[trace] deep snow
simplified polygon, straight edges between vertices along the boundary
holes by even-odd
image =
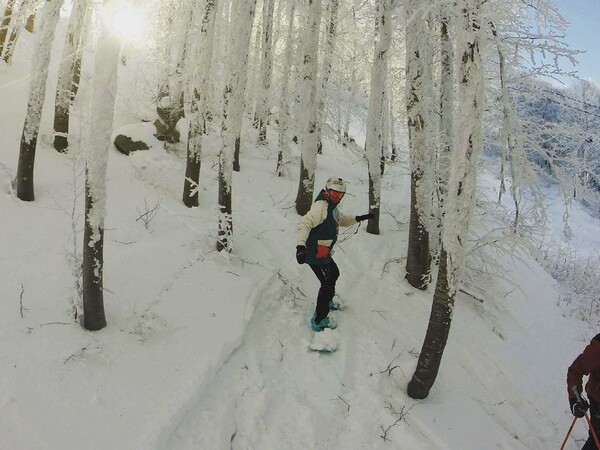
[[[180,148],[166,152],[142,124],[137,131],[154,144],[150,150],[127,157],[111,148],[109,157],[105,260],[105,303],[108,327],[96,333],[85,332],[71,317],[74,289],[72,257],[79,251],[82,223],[82,164],[51,150],[51,101],[46,105],[36,163],[36,202],[23,204],[10,193],[10,178],[14,176],[27,96],[28,51],[18,47],[13,67],[0,66],[0,207],[3,228],[0,234],[0,449],[349,449],[557,449],[571,421],[565,387],[566,368],[594,334],[586,324],[566,315],[559,303],[559,286],[529,257],[526,265],[503,258],[502,266],[513,281],[482,279],[483,301],[459,293],[450,337],[436,384],[426,401],[413,401],[405,393],[427,327],[432,291],[416,292],[403,279],[409,202],[407,158],[389,168],[383,180],[381,236],[373,236],[357,225],[344,231],[335,256],[341,271],[337,292],[347,309],[336,313],[340,347],[333,355],[308,352],[309,325],[318,286],[310,269],[295,263],[296,195],[299,148],[293,148],[294,159],[289,177],[275,177],[276,147],[255,148],[256,133],[246,129],[241,172],[234,174],[234,253],[216,253],[217,211],[217,135],[204,145],[199,209],[188,209],[180,202],[185,162]],[[317,164],[317,187],[332,175],[347,178],[351,186],[341,208],[347,214],[368,212],[366,161],[354,150],[342,149],[329,138]],[[572,216],[577,240],[587,249],[597,246],[584,233],[598,233],[598,222],[579,209]],[[140,106],[132,107],[132,89],[121,86],[127,101],[120,101],[115,128],[138,123]],[[560,240],[560,207],[551,207],[553,237]],[[146,226],[138,216],[159,203],[158,215]],[[489,173],[480,182],[489,191],[497,184]],[[573,435],[580,440],[586,432],[579,422]],[[52,99],[55,76],[51,80],[47,98]]]

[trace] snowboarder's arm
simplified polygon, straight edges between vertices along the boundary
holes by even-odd
[[[573,396],[572,388],[575,386],[578,392],[582,392],[582,384],[583,376],[588,375],[592,372],[600,370],[600,335],[599,333],[575,360],[569,368],[567,374],[567,386],[569,394],[569,398]]]
[[[322,223],[327,218],[327,202],[323,200],[320,200],[313,203],[309,212],[300,219],[300,221],[297,232],[297,245],[301,245],[304,246],[311,230]]]
[[[353,225],[357,223],[356,216],[352,216],[346,215],[340,213],[338,217],[338,224],[343,227],[348,227]]]

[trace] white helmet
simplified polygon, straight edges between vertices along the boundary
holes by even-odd
[[[327,192],[328,191],[332,190],[344,193],[346,192],[346,182],[340,178],[336,177],[330,177],[327,181],[325,187]]]

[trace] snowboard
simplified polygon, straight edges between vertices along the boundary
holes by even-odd
[[[327,328],[322,331],[318,332],[314,332],[311,341],[309,342],[308,349],[312,351],[320,352],[325,353],[331,353],[336,351],[338,347],[339,337],[339,333],[337,329],[334,330]]]

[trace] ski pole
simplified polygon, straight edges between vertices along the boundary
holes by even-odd
[[[600,450],[600,443],[597,436],[594,428],[589,416],[587,412],[583,412],[589,427],[590,433],[593,437],[596,446],[598,450]],[[572,390],[576,397],[579,402],[583,401],[582,400],[581,394],[579,392],[575,386],[574,387],[573,385]]]
[[[589,416],[587,412],[585,413],[585,417],[587,421],[589,426],[590,432],[592,435],[596,445],[597,449],[599,449],[600,450],[600,443],[595,431],[595,430]]]
[[[576,422],[578,418],[576,417],[574,417],[570,427],[568,431],[560,448],[560,450],[564,450],[566,444],[569,437]]]

